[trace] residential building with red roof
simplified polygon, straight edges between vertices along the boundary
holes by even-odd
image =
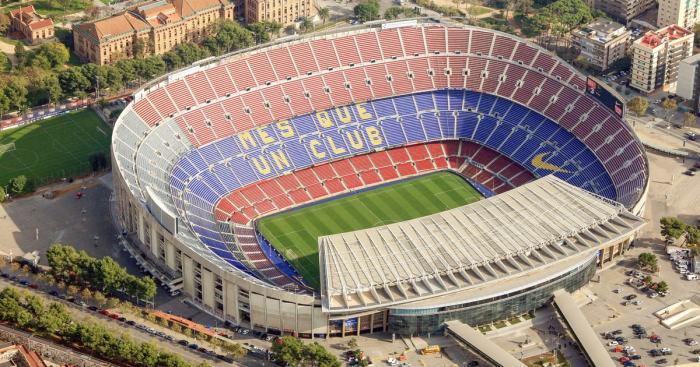
[[[657,30],[648,32],[632,44],[632,70],[630,82],[630,86],[644,93],[648,94],[661,87],[668,92],[675,93],[678,76],[679,66],[682,60],[692,55],[694,36],[694,32],[674,24]]]

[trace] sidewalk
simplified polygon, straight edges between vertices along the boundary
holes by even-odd
[[[681,152],[685,152],[690,155],[700,155],[700,144],[686,138],[686,134],[697,129],[693,129],[687,128],[679,129],[671,127],[668,122],[660,118],[644,117],[639,118],[635,117],[627,117],[627,120],[632,124],[632,128],[644,144],[654,147],[664,148],[670,151],[675,150]]]

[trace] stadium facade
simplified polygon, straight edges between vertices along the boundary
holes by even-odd
[[[181,289],[197,305],[220,318],[256,329],[305,337],[339,336],[380,331],[417,335],[437,331],[445,320],[457,319],[475,325],[527,312],[545,304],[556,289],[576,290],[588,281],[599,268],[625,252],[644,220],[638,216],[644,208],[648,179],[648,165],[643,147],[629,127],[614,113],[586,92],[586,79],[563,61],[535,45],[508,34],[430,20],[422,22],[375,23],[308,37],[290,39],[206,61],[156,80],[135,94],[115,125],[112,146],[117,217],[125,233],[171,289]],[[426,217],[319,239],[320,289],[313,289],[255,227],[256,218],[379,185],[440,170],[451,170],[465,177],[488,198],[478,202]]]

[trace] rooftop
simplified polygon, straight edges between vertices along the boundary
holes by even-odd
[[[12,11],[9,13],[12,18],[20,18],[22,23],[28,25],[30,29],[35,30],[47,27],[52,27],[54,23],[51,18],[44,18],[37,14],[33,5],[30,5],[26,7],[21,7]]]
[[[607,42],[620,36],[627,32],[627,29],[621,24],[611,20],[602,18],[598,18],[578,31],[580,35],[584,36],[590,39],[602,42]]]
[[[688,36],[692,36],[693,32],[674,24],[655,31],[649,31],[642,37],[635,42],[635,44],[652,48],[655,48],[667,42],[671,42]]]
[[[100,39],[129,32],[135,32],[179,20],[202,10],[217,6],[228,4],[228,0],[158,0],[134,8],[130,11],[125,11],[115,15],[92,22],[80,24],[74,27],[92,36],[96,39]]]
[[[321,270],[321,294],[324,311],[342,312],[369,309],[382,305],[396,305],[460,291],[497,280],[502,281],[531,271],[551,268],[552,264],[586,251],[592,251],[600,246],[630,233],[643,225],[645,220],[630,213],[620,204],[600,197],[562,181],[552,174],[499,195],[437,214],[408,221],[357,231],[326,236],[319,239]]]

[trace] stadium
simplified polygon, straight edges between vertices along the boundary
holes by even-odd
[[[611,108],[587,88],[587,79],[556,56],[527,41],[500,32],[433,20],[378,22],[305,37],[295,37],[201,62],[153,81],[137,93],[116,122],[112,139],[116,213],[124,234],[135,244],[149,267],[172,291],[181,290],[199,307],[223,320],[271,333],[311,337],[341,336],[384,331],[406,335],[437,332],[448,319],[478,325],[529,312],[549,302],[555,289],[576,290],[588,282],[599,269],[624,252],[645,220],[639,216],[644,207],[649,174],[644,148],[621,117],[619,105]]]

